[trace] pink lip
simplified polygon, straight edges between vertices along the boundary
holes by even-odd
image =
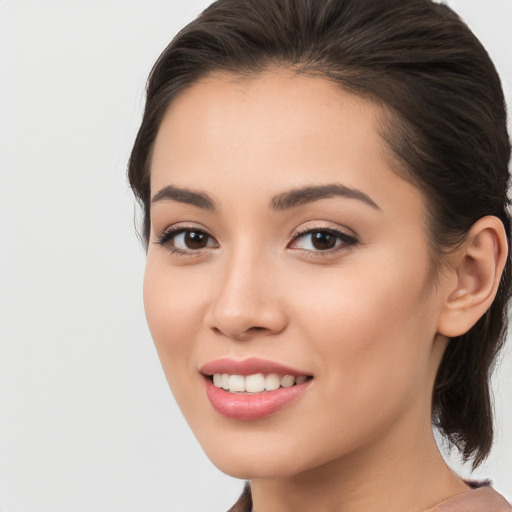
[[[227,373],[233,375],[240,375],[245,376],[258,373],[268,374],[275,373],[281,375],[286,375],[299,376],[308,374],[284,365],[272,361],[256,358],[250,358],[238,361],[230,358],[224,358],[215,360],[204,365],[199,371],[205,375],[212,375],[216,373]]]
[[[206,395],[214,409],[219,413],[228,418],[247,421],[260,419],[270,415],[284,408],[294,401],[306,391],[311,383],[312,378],[303,383],[287,388],[280,388],[276,390],[252,394],[232,393],[216,387],[209,376],[218,373],[226,373],[246,376],[257,373],[300,376],[307,374],[286,366],[270,361],[254,358],[238,361],[227,358],[210,362],[201,368],[201,372],[205,377]]]

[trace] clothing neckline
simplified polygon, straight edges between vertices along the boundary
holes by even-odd
[[[464,510],[468,512],[474,511],[476,512],[481,510],[481,504],[497,506],[496,512],[504,511],[512,511],[510,504],[496,491],[492,488],[490,480],[480,481],[464,480],[469,489],[446,499],[424,512],[437,512],[452,511],[454,506],[461,505],[465,506]]]
[[[481,512],[483,505],[488,510],[488,506],[493,506],[493,512],[512,512],[512,507],[508,501],[500,494],[491,487],[491,480],[486,480],[480,481],[463,479],[464,483],[469,486],[469,489],[446,499],[424,512],[454,512],[457,510],[467,512]],[[247,481],[243,492],[236,504],[231,508],[229,512],[253,512],[250,485]],[[452,508],[454,507],[462,506],[465,508]]]

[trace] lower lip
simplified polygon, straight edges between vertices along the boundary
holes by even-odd
[[[308,387],[312,379],[300,384],[287,388],[280,388],[276,390],[252,394],[238,393],[231,393],[223,389],[216,387],[209,378],[205,378],[206,386],[206,394],[211,404],[216,411],[226,417],[238,420],[256,420],[270,415],[284,408],[301,396]]]

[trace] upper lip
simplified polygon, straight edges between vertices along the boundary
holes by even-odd
[[[266,374],[273,374],[297,376],[310,375],[302,371],[273,361],[256,358],[249,358],[242,360],[237,360],[230,358],[221,358],[209,362],[201,367],[200,372],[204,375],[210,376],[214,374],[221,374],[240,375],[245,376],[259,373]]]

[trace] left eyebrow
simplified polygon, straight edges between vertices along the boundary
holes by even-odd
[[[292,208],[323,199],[338,196],[345,198],[358,200],[363,202],[375,209],[380,210],[380,207],[366,194],[358,189],[345,186],[345,185],[335,183],[326,185],[314,186],[309,186],[291,190],[275,196],[271,201],[271,209],[280,211]]]

